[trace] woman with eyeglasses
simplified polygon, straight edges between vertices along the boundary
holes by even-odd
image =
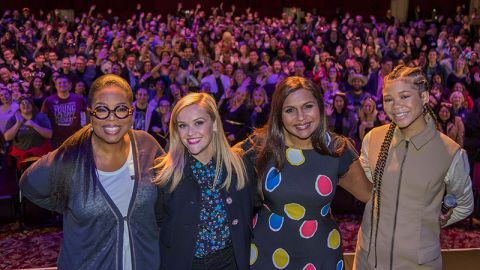
[[[159,232],[155,219],[155,203],[157,199],[157,187],[152,183],[154,159],[163,154],[163,150],[151,135],[143,131],[132,130],[133,94],[128,82],[116,75],[109,74],[100,77],[93,82],[89,94],[89,110],[91,122],[66,140],[58,149],[46,155],[26,170],[20,181],[21,190],[26,197],[40,206],[63,214],[63,223],[64,235],[58,262],[58,269],[159,269]]]

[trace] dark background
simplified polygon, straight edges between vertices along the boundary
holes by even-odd
[[[304,0],[246,0],[242,1],[224,0],[224,8],[230,10],[231,4],[235,4],[238,12],[239,9],[242,13],[249,5],[253,11],[258,11],[261,16],[280,16],[284,7],[290,7],[295,6],[305,10],[329,17],[334,16],[338,7],[343,12],[348,11],[355,15],[360,14],[366,16],[373,14],[379,19],[383,17],[390,6],[390,0],[312,0],[308,1]],[[105,12],[108,8],[112,8],[114,15],[124,18],[131,15],[135,9],[136,3],[141,2],[143,11],[152,12],[155,14],[161,13],[164,15],[175,12],[178,1],[158,0],[112,0],[92,1],[70,0],[0,0],[0,11],[3,13],[7,9],[29,7],[34,12],[42,9],[45,11],[55,9],[74,9],[77,17],[82,12],[87,12],[89,8],[92,4],[96,4],[98,12]],[[431,12],[434,7],[439,14],[445,14],[449,15],[454,14],[456,6],[464,5],[468,14],[469,0],[410,0],[409,9],[409,14],[413,14],[414,7],[420,4],[422,16],[431,16]],[[184,7],[193,9],[199,1],[202,5],[202,9],[218,6],[221,1],[205,0],[200,0],[196,1],[181,1]]]

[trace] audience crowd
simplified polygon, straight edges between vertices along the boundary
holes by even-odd
[[[109,73],[120,75],[128,81],[134,91],[134,129],[149,131],[165,149],[168,145],[168,126],[171,109],[181,97],[190,92],[205,92],[211,94],[218,104],[227,139],[234,144],[246,138],[252,131],[266,123],[269,112],[269,103],[277,82],[291,75],[306,77],[314,81],[323,93],[326,110],[327,123],[332,131],[351,138],[359,144],[368,131],[390,121],[382,109],[381,95],[384,77],[398,64],[421,67],[426,74],[430,85],[430,102],[437,114],[439,129],[465,148],[472,162],[479,156],[480,142],[480,28],[473,23],[480,17],[475,13],[468,15],[459,7],[455,13],[433,18],[416,18],[401,24],[387,12],[385,18],[354,16],[348,13],[329,18],[292,8],[278,17],[260,17],[257,11],[248,9],[242,11],[222,5],[206,10],[199,3],[193,8],[179,4],[176,13],[165,15],[148,13],[139,3],[129,19],[119,19],[110,9],[99,11],[92,5],[88,13],[76,14],[74,18],[61,17],[59,10],[49,11],[23,9],[5,11],[0,20],[0,129],[4,142],[1,153],[19,158],[23,158],[50,150],[44,141],[49,141],[53,150],[89,121],[86,100],[92,82],[101,75]]]

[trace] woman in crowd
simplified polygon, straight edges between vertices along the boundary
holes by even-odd
[[[454,63],[454,68],[452,72],[447,78],[447,88],[452,89],[455,83],[460,82],[465,86],[469,86],[467,87],[468,89],[471,84],[471,80],[470,75],[468,72],[469,70],[466,61],[464,57],[459,57]]]
[[[459,117],[464,121],[465,121],[468,114],[468,111],[466,107],[466,104],[464,95],[459,91],[455,91],[451,93],[449,97],[449,101],[452,105],[454,115]]]
[[[472,99],[469,94],[468,90],[466,88],[464,83],[462,82],[457,82],[455,83],[454,83],[453,87],[450,92],[450,94],[453,92],[459,92],[463,94],[465,101],[465,107],[469,112],[473,107],[474,103]]]
[[[465,128],[463,123],[460,117],[456,116],[453,112],[453,108],[452,103],[442,102],[439,107],[437,114],[437,118],[439,122],[439,127],[441,132],[445,134],[453,140],[462,147],[463,147]]]
[[[91,122],[73,135],[56,150],[46,155],[26,170],[20,181],[21,190],[26,197],[40,206],[63,214],[63,238],[58,263],[59,269],[160,269],[159,230],[155,221],[155,203],[157,199],[157,190],[152,181],[154,160],[164,152],[152,136],[143,131],[131,130],[133,109],[132,105],[133,95],[129,84],[117,75],[104,75],[93,81],[89,95],[89,108]]]
[[[170,124],[170,137],[168,154],[160,158],[157,166],[158,174],[157,180],[161,191],[158,204],[161,214],[161,262],[164,270],[189,269],[229,270],[240,269],[248,270],[249,247],[251,236],[250,224],[253,211],[253,165],[244,161],[240,149],[231,149],[224,133],[220,116],[215,101],[210,95],[203,93],[191,93],[180,100],[173,109]]]
[[[419,68],[398,66],[384,78],[383,99],[384,109],[393,123],[375,128],[365,136],[362,146],[361,161],[367,177],[372,181],[374,186],[371,200],[366,205],[356,249],[355,265],[356,269],[442,269],[439,235],[441,226],[451,224],[468,216],[472,212],[473,203],[470,179],[468,175],[468,163],[466,155],[459,145],[436,129],[434,112],[428,104],[429,98],[427,78]],[[444,193],[456,195],[458,206],[444,215],[440,213]]]
[[[357,119],[355,113],[350,110],[347,106],[348,102],[347,98],[345,94],[341,92],[336,92],[333,96],[333,106],[326,109],[327,121],[329,130],[334,132],[337,134],[345,136],[350,138],[354,138],[357,131]]]
[[[84,102],[88,102],[87,98],[87,87],[86,83],[82,80],[79,80],[75,82],[74,87],[73,89],[75,94],[79,95],[86,101]]]
[[[327,131],[322,95],[313,82],[301,77],[290,77],[279,83],[273,96],[268,124],[264,129],[258,130],[252,140],[245,143],[242,147],[250,149],[251,157],[255,155],[259,181],[258,186],[264,205],[254,219],[253,239],[250,259],[251,269],[329,269],[343,269],[341,238],[338,227],[328,212],[338,184],[365,203],[370,197],[371,186],[364,174],[355,151],[348,139]],[[253,147],[248,146],[253,141]]]
[[[438,109],[440,103],[444,101],[444,87],[440,84],[438,84],[436,83],[432,85],[429,91],[430,93],[429,102],[430,106],[434,109]]]
[[[8,121],[16,112],[19,108],[19,107],[18,103],[13,101],[10,91],[8,89],[4,88],[5,89],[0,89],[0,104],[1,102],[0,109],[0,132],[5,132],[6,125]]]
[[[34,77],[30,83],[29,88],[29,95],[32,99],[34,103],[34,104],[37,108],[41,108],[42,105],[44,100],[45,100],[48,95],[45,85],[42,78],[40,77]]]
[[[263,87],[257,87],[253,92],[253,109],[251,115],[251,124],[252,128],[259,128],[266,124],[270,110],[270,106],[268,97],[266,92]]]
[[[34,157],[40,157],[48,153],[51,149],[49,140],[52,136],[52,128],[48,117],[43,113],[39,112],[32,99],[25,97],[20,97],[20,109],[9,120],[6,125],[6,129],[4,135],[6,141],[12,141],[12,146],[9,154],[15,158],[17,162],[17,168],[20,169],[21,162],[27,158]]]
[[[376,108],[376,103],[374,99],[370,97],[366,97],[361,103],[361,107],[358,114],[359,119],[358,132],[358,136],[361,142],[365,135],[373,128],[382,125],[381,117],[378,112]]]
[[[168,140],[169,134],[168,129],[171,113],[171,106],[170,101],[166,99],[159,100],[159,104],[156,110],[161,120],[161,124],[160,131],[156,133],[156,138],[157,140],[165,151],[168,151],[167,146],[168,148]]]
[[[222,116],[225,133],[229,142],[233,145],[245,139],[250,131],[250,115],[249,110],[247,106],[248,104],[249,96],[247,88],[247,84],[245,83],[240,86],[235,92],[233,96],[228,101],[224,102],[220,101],[222,104],[219,109]]]

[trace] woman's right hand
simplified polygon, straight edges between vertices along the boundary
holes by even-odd
[[[24,123],[25,119],[23,117],[20,112],[17,111],[15,114],[15,116],[17,123],[21,124],[20,125]]]

